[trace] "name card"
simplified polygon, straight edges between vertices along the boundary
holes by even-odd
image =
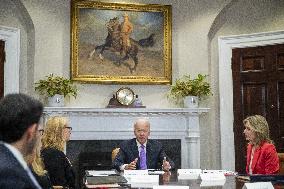
[[[178,169],[177,172],[179,174],[200,174],[202,172],[201,169]]]
[[[130,184],[135,183],[152,183],[154,186],[154,184],[158,184],[159,182],[159,175],[128,175],[126,176],[124,175],[126,179],[127,179]]]
[[[183,179],[198,179],[201,172],[202,172],[201,169],[178,169],[177,171],[178,175],[178,179],[182,180]]]
[[[201,173],[200,176],[201,180],[204,181],[211,181],[222,180],[226,180],[226,179],[223,173]]]
[[[124,176],[133,175],[148,175],[148,170],[124,170]]]
[[[189,189],[189,186],[184,186],[170,185],[156,185],[158,186],[153,186],[153,189]]]
[[[200,187],[204,187],[215,186],[223,186],[225,184],[226,180],[202,180],[200,184]]]
[[[253,183],[245,183],[242,189],[274,189],[274,188],[271,182],[257,182]]]

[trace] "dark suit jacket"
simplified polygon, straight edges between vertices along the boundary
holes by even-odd
[[[75,173],[73,169],[71,164],[65,154],[61,151],[54,148],[45,148],[47,149],[43,149],[41,153],[45,167],[49,174],[52,185],[60,185],[66,187],[73,188],[71,189],[75,188]]]
[[[4,144],[0,144],[0,188],[3,189],[36,189],[38,188],[34,185],[27,172],[18,161],[10,151]]]
[[[133,139],[125,141],[120,144],[120,149],[116,157],[113,162],[113,166],[116,170],[120,171],[120,166],[124,164],[128,164],[132,162],[136,158],[138,158],[138,163],[137,161],[136,169],[140,169],[139,165],[140,163],[139,154],[136,141],[136,138],[133,138]],[[162,163],[165,156],[167,160],[168,162],[169,160],[171,167],[171,169],[174,169],[174,162],[168,157],[163,149],[161,144],[158,141],[149,139],[148,138],[146,148],[147,168],[150,169],[161,169],[162,167]]]

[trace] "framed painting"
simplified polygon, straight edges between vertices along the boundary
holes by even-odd
[[[73,0],[71,6],[72,11],[71,18],[71,80],[104,84],[171,84],[172,78],[171,39],[172,35],[171,30],[172,19],[171,6],[169,5],[110,3],[91,1],[85,1]]]

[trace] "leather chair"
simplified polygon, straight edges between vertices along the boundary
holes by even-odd
[[[278,153],[279,158],[280,170],[279,174],[284,175],[284,153]]]
[[[112,152],[111,156],[112,162],[113,162],[120,149],[121,148],[116,148],[112,150]]]

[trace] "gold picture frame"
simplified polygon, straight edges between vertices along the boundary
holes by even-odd
[[[172,80],[172,44],[171,40],[172,36],[172,20],[171,5],[142,4],[108,3],[92,1],[72,0],[71,9],[71,79],[77,81],[104,84],[171,84]]]

